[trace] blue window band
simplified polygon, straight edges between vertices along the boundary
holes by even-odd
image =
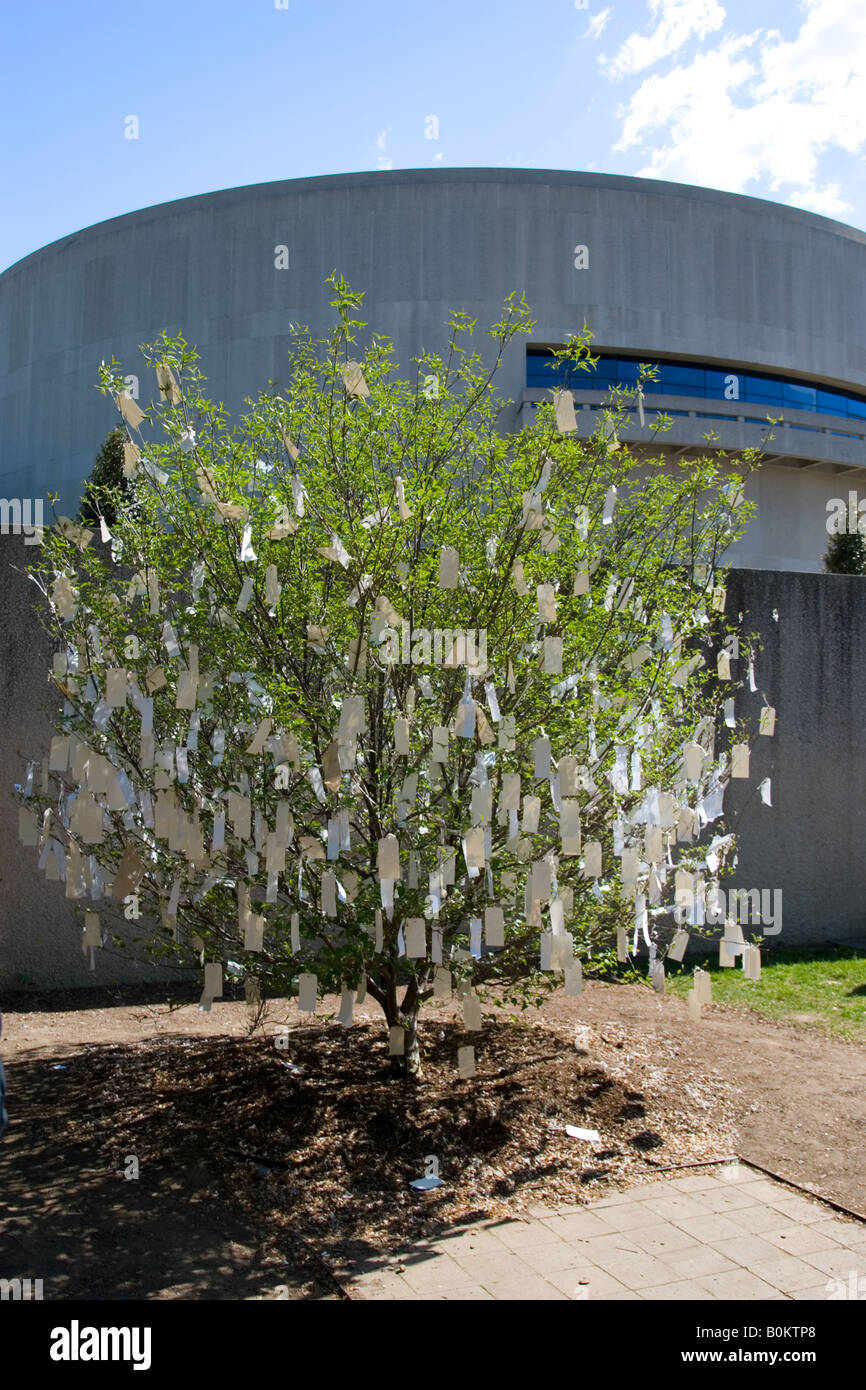
[[[769,410],[786,408],[832,415],[866,421],[866,398],[755,373],[715,367],[703,367],[683,362],[662,361],[657,363],[659,375],[644,384],[645,395],[662,394],[763,405]],[[548,389],[552,387],[605,392],[616,386],[633,389],[638,381],[639,364],[648,358],[600,357],[594,369],[578,371],[569,364],[558,364],[548,350],[529,348],[527,352],[526,385],[528,389]],[[731,395],[733,377],[738,394]]]

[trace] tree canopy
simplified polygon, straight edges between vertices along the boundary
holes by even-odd
[[[92,526],[98,525],[100,517],[104,517],[108,526],[115,525],[119,509],[130,506],[133,501],[131,484],[123,472],[124,456],[123,446],[127,439],[127,431],[121,423],[112,428],[97,453],[91,473],[86,482],[77,520],[85,525]]]
[[[295,330],[287,386],[271,384],[234,419],[207,398],[196,352],[178,335],[142,349],[157,378],[158,398],[143,410],[125,393],[118,363],[103,366],[100,385],[122,414],[122,480],[94,514],[100,532],[59,517],[35,568],[57,646],[52,675],[64,704],[49,756],[30,768],[22,802],[22,835],[85,911],[84,949],[96,948],[122,911],[155,955],[204,967],[203,1008],[222,993],[224,969],[244,980],[248,1001],[293,990],[307,1012],[326,991],[341,995],[340,1023],[367,993],[384,1009],[392,1055],[416,1071],[418,1007],[429,998],[461,997],[467,1042],[455,1064],[470,1075],[485,984],[496,998],[525,1003],[561,982],[579,992],[582,962],[646,945],[656,988],[662,988],[675,893],[708,902],[734,844],[723,823],[724,788],[748,763],[749,730],[725,733],[749,646],[725,616],[724,553],[747,523],[741,479],[757,458],[637,459],[617,437],[627,403],[616,397],[591,438],[579,437],[570,393],[556,388],[527,428],[507,433],[494,378],[506,346],[532,329],[528,306],[512,294],[488,334],[489,354],[472,351],[473,321],[455,311],[444,351],[420,356],[402,379],[388,338],[371,334],[361,352],[360,296],[332,275],[336,328],[324,341]],[[586,329],[556,354],[575,369],[591,360]]]
[[[829,573],[856,575],[866,574],[866,538],[857,531],[852,532],[843,532],[831,535],[823,560],[825,571]]]

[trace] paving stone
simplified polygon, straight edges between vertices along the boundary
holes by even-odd
[[[590,1301],[610,1298],[629,1292],[625,1285],[601,1268],[583,1268],[573,1271],[564,1270],[550,1273],[548,1277],[549,1282],[559,1289],[569,1298],[578,1301],[584,1298]]]
[[[509,1227],[514,1223],[512,1219],[504,1219],[500,1218],[495,1220],[485,1220],[475,1224],[472,1231],[479,1231],[492,1236],[498,1239],[500,1231],[504,1228]]]
[[[357,1262],[340,1273],[360,1300],[381,1301],[594,1301],[827,1300],[847,1291],[851,1277],[856,1281],[854,1297],[866,1298],[866,1224],[829,1215],[828,1208],[740,1164],[649,1180],[624,1192],[608,1191],[589,1203],[551,1204],[533,1201],[522,1219],[486,1219],[467,1226],[441,1230],[433,1239],[373,1258],[360,1252]]]
[[[404,1266],[407,1271],[411,1268],[416,1270],[430,1267],[431,1268],[438,1262],[443,1260],[447,1263],[449,1256],[448,1252],[441,1251],[431,1248],[428,1244],[420,1244],[401,1254],[400,1258],[393,1263],[392,1272],[396,1272],[396,1265]]]
[[[669,1184],[670,1188],[677,1192],[686,1193],[686,1194],[705,1191],[714,1189],[717,1183],[717,1178],[709,1171],[706,1175],[698,1176],[691,1176],[672,1179]]]
[[[557,1215],[556,1208],[540,1202],[532,1202],[526,1209],[526,1214],[534,1219],[540,1220]]]
[[[857,1223],[835,1217],[831,1217],[825,1220],[810,1224],[810,1229],[817,1234],[825,1235],[842,1245],[852,1248],[866,1243],[866,1223]]]
[[[705,1203],[705,1192],[688,1194],[676,1193],[650,1199],[646,1205],[659,1218],[680,1224],[682,1220],[712,1215],[712,1210]]]
[[[733,1271],[737,1266],[710,1246],[695,1244],[680,1251],[665,1253],[659,1252],[658,1258],[670,1267],[679,1278],[692,1280],[702,1275]]]
[[[610,1233],[611,1225],[589,1210],[545,1219],[543,1224],[561,1239],[571,1240],[591,1237]]]
[[[809,1223],[820,1220],[824,1217],[827,1208],[818,1203],[796,1195],[769,1202],[774,1208],[790,1218],[800,1222]]]
[[[495,1281],[486,1282],[483,1286],[494,1299],[508,1301],[514,1300],[525,1301],[563,1301],[567,1295],[559,1288],[529,1271],[526,1276],[507,1276]]]
[[[866,1276],[855,1277],[855,1271],[849,1271],[847,1276],[840,1275],[830,1276],[825,1285],[828,1301],[866,1301]]]
[[[807,1226],[800,1226],[789,1223],[783,1230],[765,1230],[762,1234],[763,1239],[788,1254],[798,1256],[821,1251],[838,1250],[840,1245],[830,1237],[817,1229],[815,1224]]]
[[[694,1240],[690,1235],[669,1223],[660,1223],[655,1225],[643,1227],[629,1233],[629,1239],[642,1250],[651,1255],[671,1253],[685,1249],[694,1245]]]
[[[638,1255],[611,1255],[602,1257],[599,1262],[604,1270],[626,1287],[640,1290],[646,1287],[674,1281],[675,1276],[668,1264],[642,1253]]]
[[[641,1297],[645,1300],[659,1300],[674,1301],[687,1300],[714,1301],[714,1296],[695,1282],[686,1280],[641,1289]]]
[[[491,1256],[501,1257],[503,1253],[503,1243],[489,1231],[477,1230],[470,1233],[465,1231],[450,1237],[441,1237],[429,1243],[429,1249],[449,1254],[453,1257],[463,1253],[472,1254],[487,1254]]]
[[[707,1243],[734,1263],[749,1268],[760,1261],[772,1260],[778,1255],[778,1249],[758,1235],[749,1235],[741,1232],[737,1237],[719,1240],[711,1240]]]
[[[792,1255],[783,1254],[774,1260],[760,1261],[750,1266],[750,1271],[757,1277],[772,1285],[783,1292],[790,1293],[800,1288],[814,1286],[814,1268]]]
[[[780,1291],[773,1286],[758,1278],[745,1269],[736,1269],[728,1272],[699,1276],[696,1281],[716,1298],[722,1300],[734,1300],[773,1299],[778,1298]]]
[[[629,1192],[611,1191],[605,1196],[593,1199],[589,1206],[593,1210],[621,1204],[634,1200],[634,1198],[629,1196]]]
[[[475,1285],[466,1285],[456,1289],[448,1290],[436,1295],[438,1299],[449,1301],[494,1301],[492,1296],[485,1288]]]
[[[514,1222],[497,1231],[497,1238],[511,1250],[519,1251],[528,1247],[555,1243],[561,1238],[555,1233],[543,1222]]]
[[[805,1263],[824,1273],[829,1277],[848,1279],[852,1271],[857,1279],[866,1278],[866,1252],[861,1252],[840,1246],[837,1251],[823,1251],[811,1253],[804,1253],[801,1257]]]
[[[756,1204],[747,1208],[725,1212],[729,1219],[748,1233],[759,1234],[771,1229],[776,1231],[802,1229],[800,1224],[785,1216],[772,1207]]]
[[[528,1272],[535,1272],[523,1259],[512,1252],[504,1251],[500,1256],[494,1256],[484,1253],[477,1256],[467,1255],[457,1255],[456,1261],[467,1276],[466,1282],[485,1285],[488,1280],[497,1280],[513,1272],[516,1276]]]
[[[653,1197],[661,1197],[669,1195],[670,1183],[666,1180],[657,1180],[637,1184],[628,1190],[626,1195],[630,1201],[640,1202]]]
[[[720,1240],[734,1239],[743,1235],[742,1227],[737,1225],[726,1216],[719,1214],[710,1214],[697,1217],[676,1219],[675,1224],[691,1235],[696,1242],[710,1243],[714,1245]]]
[[[448,1255],[440,1254],[423,1261],[416,1265],[408,1265],[402,1277],[410,1287],[420,1294],[436,1293],[474,1282],[471,1275],[455,1260]]]
[[[346,1281],[354,1295],[366,1301],[389,1300],[413,1300],[419,1297],[418,1292],[397,1274],[386,1278],[381,1276],[367,1276],[358,1280]]]
[[[791,1195],[792,1190],[781,1184],[764,1177],[759,1177],[748,1184],[753,1195],[763,1201],[772,1202],[780,1200],[781,1196]]]
[[[562,1270],[588,1268],[593,1267],[588,1255],[578,1251],[571,1245],[566,1242],[561,1242],[556,1246],[545,1245],[529,1248],[521,1252],[521,1259],[527,1266],[544,1277],[548,1277],[550,1273]]]
[[[422,1301],[426,1297],[407,1288],[405,1292],[367,1292],[365,1289],[360,1295],[363,1301]]]
[[[659,1218],[654,1208],[658,1205],[658,1201],[647,1203],[638,1203],[607,1208],[597,1213],[609,1230],[628,1231],[642,1226],[657,1225]]]
[[[350,1263],[340,1257],[329,1260],[329,1266],[336,1277],[346,1282],[363,1277],[374,1276],[381,1274],[388,1275],[393,1272],[390,1262],[382,1259],[357,1259]]]
[[[734,1162],[727,1164],[721,1164],[716,1168],[710,1170],[716,1181],[722,1182],[727,1186],[735,1185],[740,1186],[753,1185],[758,1182],[766,1180],[765,1176],[758,1171],[741,1162]]]
[[[628,1254],[641,1255],[642,1249],[631,1238],[631,1232],[611,1232],[605,1236],[588,1238],[570,1242],[575,1253],[589,1262],[597,1262],[600,1256],[614,1254]]]
[[[722,1212],[763,1207],[762,1201],[754,1196],[749,1185],[737,1186],[719,1185],[712,1190],[701,1192],[701,1200],[710,1211]]]

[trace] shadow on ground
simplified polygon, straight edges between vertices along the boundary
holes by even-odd
[[[348,1031],[320,1024],[292,1029],[281,1052],[272,1038],[161,1036],[132,1045],[88,1045],[68,1055],[21,1059],[9,1065],[10,1127],[0,1149],[0,1183],[6,1212],[0,1231],[0,1277],[41,1278],[46,1299],[273,1298],[275,1288],[287,1285],[287,1297],[339,1297],[320,1259],[350,1244],[375,1261],[379,1253],[488,1214],[491,1201],[555,1190],[559,1196],[599,1195],[609,1181],[645,1164],[642,1150],[663,1146],[672,1115],[549,1032],[494,1022],[477,1035],[480,1062],[473,1082],[456,1079],[453,1057],[465,1037],[452,1023],[426,1030],[424,1084],[391,1078],[383,1029],[361,1025]],[[565,1123],[602,1130],[606,1143],[595,1147],[566,1136]],[[441,1189],[418,1194],[409,1182],[437,1169],[444,1179]]]
[[[0,1223],[0,1278],[42,1279],[44,1299],[129,1300],[169,1298],[219,1300],[275,1297],[274,1290],[284,1285],[283,1298],[315,1298],[339,1296],[311,1254],[287,1238],[276,1240],[252,1230],[248,1218],[225,1188],[225,1167],[203,1146],[194,1145],[184,1131],[160,1154],[162,1127],[159,1109],[130,1102],[130,1074],[150,1066],[144,1049],[96,1049],[72,1055],[60,1062],[22,1061],[8,1066],[10,1125],[0,1145],[0,1189],[3,1195],[3,1217]],[[123,1176],[135,1147],[117,1143],[115,1121],[126,1120],[131,1109],[138,1108],[138,1133],[154,1136],[137,1180]],[[122,1077],[110,1063],[125,1053]],[[209,1104],[206,1087],[201,1102]]]

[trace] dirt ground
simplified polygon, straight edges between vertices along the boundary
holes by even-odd
[[[642,986],[590,982],[578,999],[559,994],[511,1024],[505,1011],[491,1010],[480,1033],[465,1035],[451,1005],[424,1014],[425,1077],[421,1087],[388,1077],[387,1037],[374,1004],[356,1011],[357,1026],[346,1031],[324,1017],[336,1004],[326,999],[314,1025],[285,1000],[271,1003],[263,1032],[249,1036],[250,1012],[243,1003],[217,1002],[210,1013],[148,1001],[143,991],[105,991],[13,1000],[4,1012],[3,1054],[8,1074],[10,1126],[0,1146],[0,1276],[43,1278],[46,1299],[336,1299],[344,1296],[327,1267],[350,1249],[382,1250],[480,1215],[518,1215],[534,1202],[590,1201],[607,1190],[658,1176],[658,1168],[738,1154],[862,1214],[866,1209],[866,1181],[859,1160],[866,1134],[866,1048],[828,1038],[811,1028],[776,1024],[745,1010],[715,1006],[695,1025],[681,1001]],[[461,1082],[455,1068],[457,1046],[475,1044],[477,1075]],[[442,1189],[419,1195],[408,1184],[428,1172],[430,1155],[440,1166]],[[565,1124],[599,1130],[596,1144],[569,1137]]]

